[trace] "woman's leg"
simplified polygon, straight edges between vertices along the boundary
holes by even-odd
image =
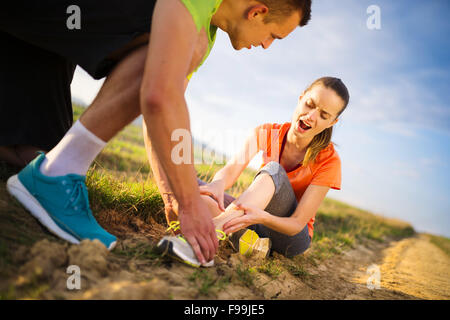
[[[297,201],[288,177],[283,167],[278,162],[270,162],[257,173],[257,177],[263,173],[267,176],[270,176],[275,187],[275,191],[270,201],[264,210],[274,215],[282,217],[288,217],[293,214],[297,206]],[[261,224],[260,224],[249,227],[252,229],[261,237],[269,237],[272,241],[272,250],[282,254],[288,257],[292,257],[302,253],[310,246],[311,240],[308,232],[308,228],[306,225],[301,232],[293,236],[289,236],[271,229]]]
[[[297,201],[288,177],[283,167],[278,162],[270,162],[259,171],[249,188],[230,206],[226,210],[214,219],[216,226],[222,226],[228,221],[243,214],[234,209],[234,204],[243,203],[258,207],[276,216],[285,217],[291,216],[297,207]],[[272,249],[288,257],[291,257],[302,253],[309,247],[311,239],[310,239],[307,226],[299,233],[293,236],[289,236],[273,230],[261,224],[248,227],[255,231],[260,237],[272,239]]]
[[[222,230],[224,224],[232,219],[243,215],[245,213],[241,210],[238,210],[235,206],[241,203],[254,206],[264,209],[269,203],[275,192],[275,187],[273,182],[270,176],[266,174],[257,175],[252,183],[247,190],[244,191],[240,196],[227,206],[225,203],[226,210],[218,215],[213,220],[216,228]]]

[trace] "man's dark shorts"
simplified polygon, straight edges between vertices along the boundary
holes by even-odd
[[[113,58],[113,53],[119,51],[138,36],[150,32],[151,18],[156,0],[83,0],[79,1],[69,0],[15,0],[1,5],[0,20],[0,145],[31,144],[46,150],[51,149],[62,137],[72,124],[72,111],[70,85],[76,65],[80,66],[96,79],[100,79],[108,75],[118,62],[117,57]],[[79,8],[80,29],[70,29],[67,23],[69,18],[69,26],[73,26],[75,11],[67,9],[74,4]],[[123,56],[128,52],[121,52]]]

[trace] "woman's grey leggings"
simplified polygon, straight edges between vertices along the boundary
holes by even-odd
[[[297,206],[297,201],[288,177],[283,167],[278,162],[270,162],[258,171],[255,178],[262,173],[266,173],[271,176],[275,185],[275,192],[271,200],[264,210],[276,216],[283,217],[288,217],[293,214]],[[258,224],[247,227],[253,230],[261,237],[266,238],[270,238],[272,242],[272,250],[288,257],[292,257],[301,254],[309,248],[311,241],[308,231],[308,227],[306,225],[302,231],[295,235],[291,236],[273,230],[261,224]],[[224,201],[225,208],[236,199],[226,193]],[[204,184],[204,181],[199,181],[199,184]]]

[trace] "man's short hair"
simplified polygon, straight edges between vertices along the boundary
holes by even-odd
[[[266,17],[265,21],[266,23],[282,19],[284,17],[290,16],[294,10],[301,10],[303,16],[298,26],[304,26],[308,23],[311,18],[311,8],[312,0],[256,0],[266,5],[269,9],[269,13]]]

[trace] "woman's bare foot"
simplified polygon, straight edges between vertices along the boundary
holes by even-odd
[[[213,221],[215,225],[216,229],[223,230],[223,225],[229,221],[235,218],[237,218],[243,215],[244,215],[244,211],[232,207],[234,206],[229,206],[226,210],[219,215],[213,218]]]

